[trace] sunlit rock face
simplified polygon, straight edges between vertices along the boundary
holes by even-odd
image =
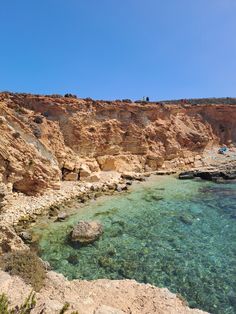
[[[190,102],[138,103],[115,101],[99,101],[49,96],[42,96],[22,94],[1,93],[0,98],[0,156],[1,182],[5,184],[12,184],[13,189],[28,194],[39,194],[47,188],[60,188],[60,179],[73,180],[89,177],[91,173],[100,171],[139,172],[198,165],[202,165],[201,158],[206,148],[221,144],[231,144],[236,142],[236,100],[232,99],[223,100],[201,100],[199,105]]]

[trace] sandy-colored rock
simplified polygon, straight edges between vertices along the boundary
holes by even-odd
[[[90,222],[84,221],[80,221],[73,229],[73,230],[70,237],[71,241],[74,242],[82,244],[88,244],[93,242],[99,238],[102,234],[103,233],[103,229],[102,224],[96,221],[88,221]]]
[[[152,171],[171,168],[178,169],[185,167],[200,166],[199,160],[207,150],[225,143],[233,147],[236,142],[236,122],[235,99],[217,99],[205,100],[198,100],[199,104],[187,105],[180,102],[150,103],[144,105],[130,102],[112,102],[65,98],[60,98],[22,94],[0,93],[0,165],[1,181],[6,184],[11,183],[13,189],[26,194],[34,195],[42,192],[49,188],[58,188],[62,177],[72,180],[78,171],[81,181],[95,172],[104,171],[135,172]]]
[[[220,164],[231,164],[235,161],[236,125],[236,99],[202,101],[196,105],[187,105],[177,102],[138,104],[127,102],[113,102],[58,98],[20,94],[0,93],[0,177],[1,187],[0,192],[1,218],[3,223],[0,227],[0,254],[8,251],[27,248],[12,227],[22,218],[27,219],[33,215],[37,215],[51,206],[68,200],[72,197],[84,195],[91,189],[97,192],[99,184],[105,190],[119,186],[120,173],[133,173],[133,178],[140,179],[144,178],[136,173],[158,170],[156,174],[168,174],[184,169],[210,167],[214,170]],[[38,305],[33,314],[38,314],[45,307],[48,314],[58,313],[66,301],[70,303],[72,308],[82,314],[93,314],[99,310],[112,310],[138,314],[163,313],[204,313],[197,310],[191,310],[180,300],[166,289],[161,289],[148,285],[139,284],[134,281],[118,281],[100,280],[92,282],[82,281],[66,281],[63,276],[50,272],[45,287],[37,296]],[[20,304],[32,288],[25,285],[20,279],[0,272],[0,290],[8,294],[13,304]],[[221,144],[226,144],[231,148],[226,155],[218,156],[217,151]],[[73,180],[79,177],[83,186]],[[61,183],[61,179],[74,181]],[[14,191],[31,195],[27,197]],[[38,193],[46,192],[43,196]],[[48,189],[58,190],[53,192]]]
[[[63,167],[68,170],[73,171],[75,168],[75,162],[68,160],[66,160]]]
[[[37,314],[44,309],[47,314],[57,314],[67,301],[70,305],[70,311],[77,311],[81,314],[107,313],[123,313],[128,314],[132,313],[139,314],[202,314],[207,313],[196,309],[191,309],[181,300],[167,289],[161,289],[148,284],[140,284],[133,280],[107,280],[105,279],[93,281],[84,281],[78,280],[68,281],[61,275],[50,271],[47,275],[46,283],[39,293],[36,293],[36,307],[31,314]],[[22,303],[32,290],[32,288],[24,283],[20,278],[10,276],[4,272],[0,271],[0,291],[7,294],[10,300],[12,306]],[[104,311],[102,312],[95,312],[100,310]]]
[[[14,229],[9,226],[6,226],[1,224],[0,227],[0,255],[11,251],[28,249],[28,247],[26,246],[21,238],[17,236],[14,230]]]
[[[94,173],[92,174],[88,177],[85,178],[85,181],[87,182],[96,183],[94,182],[99,182],[101,178],[100,173]]]
[[[64,180],[67,181],[77,181],[78,179],[78,173],[70,172],[68,173],[66,173],[63,177]]]
[[[100,307],[94,311],[94,314],[125,314],[124,312],[120,310],[109,306],[103,305],[102,306],[98,306]]]
[[[80,180],[84,180],[82,179],[89,177],[91,175],[91,171],[88,165],[84,164],[82,164],[80,168],[79,173]]]

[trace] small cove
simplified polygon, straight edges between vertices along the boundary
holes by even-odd
[[[81,207],[79,203],[74,202],[74,213],[64,222],[54,222],[46,218],[39,220],[32,230],[34,237],[38,239],[39,253],[43,259],[49,261],[55,271],[62,273],[70,279],[83,279],[92,280],[100,278],[117,279],[134,279],[140,282],[148,283],[161,287],[167,287],[171,292],[179,293],[188,301],[190,306],[197,307],[212,313],[220,313],[233,314],[236,310],[236,183],[218,184],[202,181],[181,181],[171,176],[163,177],[153,177],[144,183],[134,185],[129,192],[102,198]],[[99,220],[104,226],[104,234],[98,241],[85,247],[75,248],[68,243],[68,236],[74,225],[80,220]]]

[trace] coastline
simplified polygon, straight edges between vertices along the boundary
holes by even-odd
[[[37,314],[44,308],[47,314],[53,314],[58,313],[65,303],[70,302],[71,310],[75,309],[84,314],[104,313],[113,313],[117,314],[128,313],[131,306],[133,313],[141,314],[146,313],[163,313],[159,310],[162,308],[164,313],[207,313],[200,310],[188,308],[187,303],[179,296],[170,292],[168,289],[155,287],[149,284],[141,284],[133,280],[111,280],[105,279],[92,281],[80,280],[76,280],[68,281],[62,274],[58,274],[53,271],[48,271],[45,285],[40,292],[36,293],[37,306],[32,313]],[[93,199],[95,192],[101,192],[100,196],[110,195],[114,193],[123,193],[117,191],[117,184],[124,184],[125,180],[118,176],[115,180],[106,182],[100,182],[95,184],[85,182],[81,184],[70,182],[63,182],[61,191],[50,191],[38,197],[32,196],[17,195],[11,199],[8,205],[10,210],[12,210],[12,216],[7,210],[1,215],[0,234],[5,232],[5,236],[10,235],[9,244],[12,250],[22,250],[29,249],[29,246],[19,237],[15,231],[24,218],[30,222],[40,216],[47,213],[52,206],[61,206],[79,197],[80,198],[87,196],[88,201],[91,194]],[[0,290],[10,296],[11,305],[19,304],[29,293],[33,289],[27,285],[19,278],[0,271]],[[85,296],[85,292],[77,292],[90,290],[89,297]],[[137,294],[144,302],[142,305],[137,299]],[[18,206],[17,215],[13,215]],[[172,174],[174,171],[168,171],[167,174]],[[139,181],[145,181],[142,173],[142,179]],[[165,175],[163,171],[158,174]],[[145,176],[151,176],[148,172]],[[107,309],[114,312],[106,312]],[[158,173],[154,172],[152,174],[155,175]],[[119,301],[117,304],[117,297]]]
[[[177,173],[177,172],[171,169],[145,173],[133,174],[126,174],[122,179],[122,175],[114,172],[110,173],[106,172],[104,176],[100,174],[103,179],[98,182],[83,182],[63,181],[60,190],[48,190],[44,194],[37,196],[26,196],[20,193],[13,193],[6,198],[7,203],[1,214],[0,231],[1,238],[10,236],[8,244],[11,250],[22,250],[29,249],[28,245],[18,236],[15,230],[19,227],[24,227],[24,223],[28,224],[36,221],[38,217],[47,213],[54,207],[60,207],[76,199],[80,199],[83,203],[89,200],[105,195],[109,196],[114,193],[118,193],[117,188],[126,186],[128,181],[145,181],[145,177],[152,175],[165,175]],[[83,280],[78,280],[68,281],[63,275],[50,271],[47,275],[46,285],[40,293],[37,293],[37,297],[38,307],[43,306],[42,302],[45,298],[45,294],[50,296],[46,307],[48,313],[56,313],[63,304],[57,297],[58,293],[75,286],[84,289],[87,285],[91,285],[90,288],[96,291],[115,284],[117,289],[123,295],[124,285],[130,301],[134,292],[140,289],[143,298],[147,300],[148,307],[154,306],[156,298],[160,298],[158,306],[162,303],[164,297],[167,301],[168,305],[163,313],[207,313],[200,310],[193,309],[189,309],[186,304],[177,296],[169,292],[168,289],[161,289],[147,284],[140,284],[132,280],[111,281],[106,279],[87,282]],[[22,299],[30,288],[18,279],[1,272],[0,275],[0,282],[5,284],[0,285],[1,290],[8,294],[10,293],[15,285],[21,290],[20,294]],[[222,162],[206,163],[204,167],[186,170],[202,171],[204,170],[210,172],[226,170],[229,163],[234,171],[233,163],[224,158]],[[102,300],[96,298],[95,304],[91,305],[91,312],[86,311],[81,307],[81,313],[95,313],[96,308],[99,308],[104,305]],[[117,314],[129,312],[118,312],[117,305],[113,295],[108,293],[111,299],[109,306],[114,307]],[[142,308],[137,308],[134,313],[162,313],[158,311],[144,312]],[[71,301],[72,309],[78,309],[80,305],[77,302]],[[12,304],[16,304],[18,298],[12,298]],[[7,281],[10,286],[4,283],[6,277],[9,276]],[[80,300],[80,304],[88,302],[85,300]],[[65,296],[63,302],[69,300]],[[128,305],[123,304],[123,310]],[[123,192],[122,187],[119,191],[119,193]],[[178,169],[177,174],[183,169]],[[172,301],[175,302],[172,309]],[[170,312],[166,311],[169,307]],[[73,296],[77,294],[74,291]]]

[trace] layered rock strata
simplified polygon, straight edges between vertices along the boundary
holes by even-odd
[[[95,101],[91,99],[80,99],[22,94],[1,93],[0,98],[0,181],[9,189],[32,195],[43,192],[47,188],[59,189],[61,180],[94,182],[99,180],[99,171],[138,172],[171,169],[182,169],[192,167],[201,167],[203,163],[202,157],[207,149],[223,144],[232,145],[236,142],[236,99],[208,100],[199,100],[200,104],[192,104],[193,101],[157,103],[134,103],[126,101]]]

